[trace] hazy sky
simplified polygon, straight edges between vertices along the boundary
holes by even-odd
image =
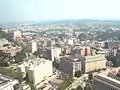
[[[119,19],[120,21],[120,0],[0,0],[0,22],[10,22],[27,21],[35,21],[52,20],[69,19]]]

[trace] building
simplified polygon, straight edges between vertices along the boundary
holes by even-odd
[[[25,62],[22,64],[18,66],[18,71],[22,72],[24,75],[22,76],[27,76],[29,81],[30,82],[31,82],[35,85],[36,85],[42,81],[46,79],[48,79],[46,78],[50,76],[54,73],[51,72],[53,72],[52,67],[52,61],[44,59],[45,58],[26,58]]]
[[[18,90],[14,88],[15,86],[15,85],[19,84],[18,80],[16,80],[8,76],[0,74],[0,90]]]
[[[10,32],[8,37],[10,40],[20,42],[22,39],[21,32],[17,30],[15,31]]]
[[[68,39],[67,42],[68,45],[74,45],[74,40],[72,39]]]
[[[66,56],[61,58],[60,63],[60,67],[63,72],[74,75],[76,71],[81,71],[81,61],[79,57],[80,56],[75,55],[77,56]]]
[[[67,73],[72,74],[74,75],[75,71],[81,71],[85,73],[86,73],[97,70],[101,69],[105,69],[106,67],[106,59],[104,55],[98,54],[100,55],[88,56],[74,55],[69,56],[65,56],[61,58],[60,63],[60,67],[63,71]]]
[[[87,46],[89,47],[75,47],[74,50],[74,54],[85,56],[87,56],[91,55],[92,51],[91,53],[91,47]]]
[[[47,47],[50,47],[55,45],[55,41],[53,40],[48,40],[47,43]]]
[[[72,47],[70,46],[66,46],[64,50],[65,50],[65,54],[67,55],[70,55],[72,52]]]
[[[94,87],[94,90],[120,90],[120,81],[107,76],[98,74],[99,75],[94,76],[93,82],[94,84],[93,83]]]
[[[17,53],[21,51],[21,47],[15,47],[11,46],[8,46],[0,48],[0,55],[5,54],[6,55],[15,56],[16,54]]]
[[[82,59],[81,57],[82,61],[81,59],[82,63],[82,71],[86,73],[87,72],[88,72],[101,69],[105,69],[106,67],[106,61],[107,63],[105,56],[106,55],[100,54],[95,54],[97,55],[89,56],[84,56]]]
[[[61,48],[57,47],[46,47],[43,52],[43,57],[52,61],[54,61],[54,58],[59,58],[60,55],[62,51],[61,52]]]
[[[7,41],[9,40],[4,39],[0,39],[0,47],[2,47],[6,44],[11,44]]]
[[[32,40],[33,41],[28,42],[24,47],[25,51],[32,53],[35,53],[33,52],[37,51],[37,43],[36,42]]]

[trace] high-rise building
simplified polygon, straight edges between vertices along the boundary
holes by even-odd
[[[70,55],[72,56],[66,56],[61,58],[60,63],[60,67],[63,72],[74,75],[76,71],[81,71],[81,61],[79,57],[80,56],[75,55],[75,56]]]
[[[82,61],[82,69],[85,73],[88,72],[101,69],[105,69],[106,67],[106,61],[107,63],[105,56],[106,55],[98,54],[97,55],[87,56],[83,56]]]
[[[47,78],[53,74],[52,65],[52,61],[44,59],[45,58],[26,58],[26,61],[22,64],[18,66],[18,71],[22,72],[23,73],[27,76],[28,76],[29,81],[33,83],[35,85],[39,83],[43,80]]]
[[[8,39],[14,41],[20,42],[22,39],[21,32],[17,30],[13,30],[15,31],[10,32],[8,36]]]
[[[33,41],[28,42],[26,45],[25,47],[24,45],[24,49],[28,52],[33,53],[36,51],[37,51],[37,43],[36,42],[32,40]]]
[[[54,61],[54,58],[59,58],[59,56],[61,53],[61,48],[57,47],[46,47],[43,52],[43,57],[52,61]]]

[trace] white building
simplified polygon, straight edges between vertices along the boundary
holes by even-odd
[[[4,39],[0,39],[0,47],[3,47],[4,44],[11,44],[7,41],[9,40]]]
[[[96,54],[98,55],[89,56],[85,56],[82,58],[81,56],[82,64],[82,69],[85,73],[88,72],[101,69],[105,69],[106,68],[106,64],[107,60],[106,61],[105,55],[101,54]]]
[[[72,39],[68,39],[67,42],[67,44],[72,45],[74,44],[74,40]]]
[[[24,48],[27,52],[34,53],[36,50],[37,52],[37,43],[36,42],[32,40],[33,41],[28,42]]]
[[[54,61],[54,58],[59,58],[59,56],[61,53],[61,48],[57,47],[47,47],[49,48],[45,48],[43,54],[44,58],[48,59],[52,61]]]
[[[10,38],[14,41],[19,41],[19,43],[22,39],[21,32],[17,30],[15,30],[10,33],[10,37],[8,38]]]
[[[18,80],[13,79],[7,76],[0,74],[0,90],[15,90],[14,87],[16,84],[19,84]]]
[[[44,59],[45,58],[35,58],[33,59],[29,59],[23,63],[23,64],[18,66],[18,70],[25,73],[27,76],[28,74],[28,77],[29,81],[33,83],[35,85],[39,83],[46,78],[52,75],[52,61]]]

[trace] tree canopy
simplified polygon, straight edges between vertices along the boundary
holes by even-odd
[[[19,72],[11,69],[5,68],[0,67],[0,73],[14,78],[19,80],[21,83],[23,79],[22,77],[22,73]]]
[[[82,71],[76,71],[74,76],[77,77],[81,77],[82,75]]]
[[[74,80],[72,76],[70,76],[64,80],[64,82],[59,85],[58,90],[65,90],[69,85],[73,83]]]

